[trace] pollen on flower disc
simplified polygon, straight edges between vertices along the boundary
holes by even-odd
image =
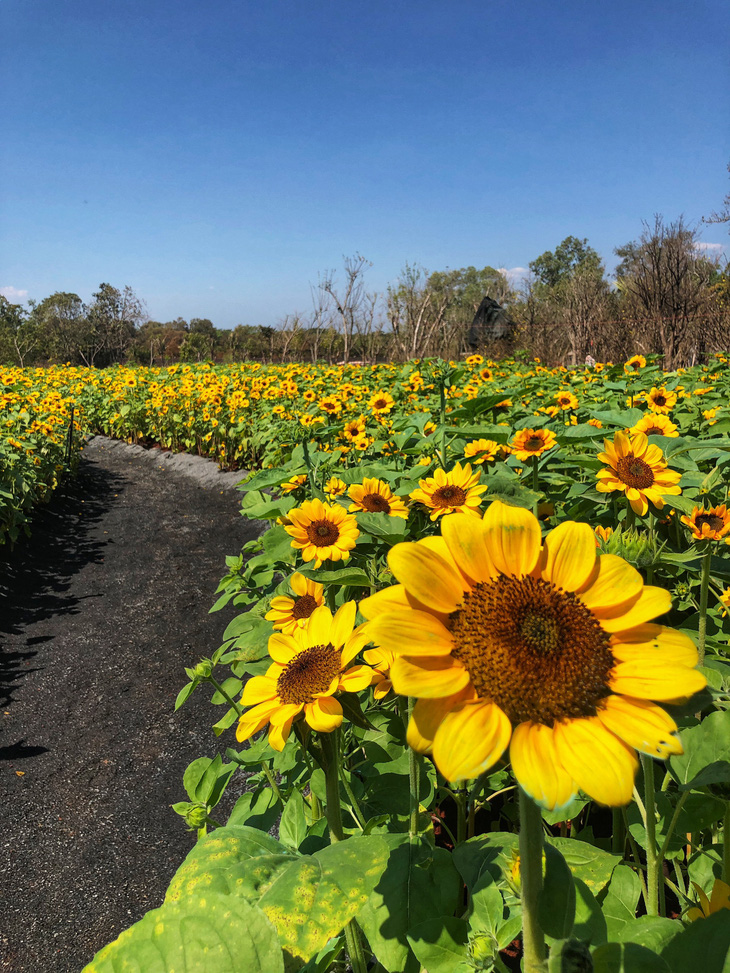
[[[542,580],[502,576],[493,582],[477,584],[464,598],[462,605],[452,616],[453,656],[466,667],[478,696],[494,701],[514,723],[530,721],[551,725],[558,720],[595,716],[597,702],[609,695],[608,682],[614,661],[608,636],[588,609],[575,595]]]
[[[335,676],[341,671],[341,653],[329,643],[308,648],[294,657],[286,666],[277,681],[277,694],[283,703],[300,704],[310,702],[316,694],[326,692]]]

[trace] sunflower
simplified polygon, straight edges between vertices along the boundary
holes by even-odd
[[[524,462],[533,457],[539,456],[556,445],[556,438],[553,432],[543,429],[523,429],[516,434],[511,444],[511,450],[518,460]]]
[[[691,882],[699,898],[700,906],[690,908],[687,913],[687,918],[692,921],[705,918],[714,913],[730,909],[730,885],[716,877],[709,900],[706,894],[698,884]]]
[[[573,410],[578,408],[578,398],[572,393],[564,390],[556,393],[555,396],[556,403],[559,408],[563,410]]]
[[[604,527],[599,525],[594,528],[594,532],[599,541],[606,543],[612,535],[614,531],[614,527]]]
[[[495,441],[484,439],[479,439],[468,443],[464,449],[464,455],[466,459],[470,460],[476,464],[495,461],[500,451],[500,445]]]
[[[365,418],[361,415],[358,419],[352,419],[345,423],[342,435],[346,440],[351,441],[365,433],[366,425]]]
[[[682,751],[673,719],[654,702],[684,698],[705,687],[705,677],[695,669],[698,651],[687,635],[649,621],[670,609],[670,593],[644,584],[641,575],[619,556],[597,554],[595,534],[589,525],[563,522],[542,541],[539,523],[531,512],[494,501],[480,520],[457,514],[442,521],[442,536],[394,546],[388,557],[390,568],[400,583],[364,600],[359,608],[368,620],[365,632],[375,644],[396,653],[390,674],[395,692],[418,698],[406,736],[413,749],[432,753],[436,765],[450,782],[474,778],[498,761],[509,745],[513,772],[523,789],[542,806],[551,809],[566,807],[580,789],[599,803],[618,807],[631,801],[638,749],[660,759]]]
[[[486,367],[479,370],[479,375],[482,381],[492,381],[494,376],[492,369]]]
[[[691,515],[682,517],[681,522],[688,526],[694,539],[715,541],[724,540],[726,544],[730,544],[730,513],[724,503],[723,505],[709,508],[694,507]]]
[[[336,415],[340,413],[343,407],[342,401],[332,396],[328,396],[319,400],[317,404],[320,409],[330,415]]]
[[[304,577],[298,571],[289,578],[289,587],[296,597],[282,596],[277,596],[272,599],[270,611],[266,613],[265,618],[272,621],[274,629],[281,630],[284,634],[291,635],[299,628],[305,627],[308,619],[314,611],[324,603],[324,585]]]
[[[270,723],[269,742],[274,749],[281,751],[288,737],[293,720],[302,715],[311,728],[320,732],[330,732],[341,725],[343,717],[342,707],[334,695],[338,691],[357,692],[371,685],[374,670],[364,664],[346,668],[367,642],[361,626],[353,631],[356,613],[355,602],[346,602],[333,617],[327,606],[319,606],[308,619],[306,627],[291,634],[275,633],[268,641],[269,654],[274,661],[264,676],[251,677],[244,687],[241,702],[246,706],[253,706],[240,719],[236,735],[240,743]]]
[[[647,363],[644,356],[638,354],[631,357],[624,365],[624,371],[628,373],[637,371],[645,367]]]
[[[440,468],[435,470],[434,476],[419,480],[419,488],[410,493],[410,499],[421,502],[431,509],[430,519],[434,521],[441,515],[460,511],[478,517],[479,513],[476,509],[482,502],[481,494],[487,490],[487,486],[478,484],[482,471],[473,472],[470,464],[461,465],[458,461],[451,472],[447,472]]]
[[[624,491],[633,511],[642,516],[647,513],[649,500],[658,510],[663,508],[665,495],[680,495],[681,489],[678,484],[681,477],[680,473],[668,469],[661,450],[655,445],[649,445],[646,435],[638,432],[631,436],[619,430],[614,434],[614,441],[604,440],[605,452],[598,453],[598,458],[610,468],[600,470],[596,475],[598,479],[596,489],[600,492]]]
[[[325,559],[336,561],[349,559],[351,549],[355,547],[359,531],[355,518],[338,505],[325,504],[317,498],[311,501],[304,501],[300,506],[289,511],[288,515],[291,525],[284,528],[293,539],[290,545],[296,549],[301,549],[304,561],[315,561],[315,568],[319,568]]]
[[[349,506],[349,511],[358,511],[387,514],[392,517],[400,517],[407,520],[408,510],[402,499],[394,495],[386,482],[375,478],[365,477],[362,484],[353,484],[348,491],[348,495],[353,502]]]
[[[665,415],[658,413],[651,413],[653,414],[643,416],[629,431],[635,433],[640,432],[647,436],[656,435],[670,437],[679,437],[678,427]]]
[[[328,497],[333,500],[347,491],[347,484],[340,478],[336,476],[332,476],[327,481],[325,485],[325,492]]]
[[[369,401],[368,405],[373,412],[377,414],[384,414],[390,412],[395,404],[393,397],[389,393],[380,391],[374,394]]]
[[[366,663],[373,667],[373,693],[376,700],[384,698],[392,688],[389,672],[395,658],[393,653],[380,647],[365,650],[363,654]]]
[[[291,477],[287,482],[280,484],[280,489],[288,493],[292,492],[296,490],[306,483],[307,479],[307,474],[299,474]]]
[[[677,400],[676,392],[671,391],[667,391],[665,387],[658,388],[653,386],[647,396],[647,401],[651,412],[668,414],[676,404]]]

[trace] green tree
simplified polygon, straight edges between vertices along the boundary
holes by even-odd
[[[0,345],[4,350],[4,355],[22,367],[33,349],[39,344],[40,332],[37,323],[22,306],[10,303],[4,296],[0,294]]]
[[[80,350],[88,324],[86,316],[86,308],[79,296],[71,292],[56,292],[36,304],[31,313],[42,334],[42,341],[52,359],[63,362],[78,363],[82,361]]]

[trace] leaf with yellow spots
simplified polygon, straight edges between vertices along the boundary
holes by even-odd
[[[241,898],[214,893],[191,896],[180,902],[169,902],[150,912],[97,954],[81,973],[199,973],[205,971],[216,973],[284,973],[284,960],[275,929],[260,909]]]

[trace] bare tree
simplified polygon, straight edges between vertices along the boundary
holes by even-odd
[[[364,277],[365,270],[373,265],[357,252],[353,257],[344,258],[345,281],[342,288],[336,290],[335,271],[327,271],[320,277],[319,288],[330,297],[336,310],[343,334],[343,357],[346,364],[349,359],[352,339],[369,301],[365,290]]]
[[[388,287],[386,295],[387,316],[390,323],[398,355],[404,360],[425,355],[435,335],[443,326],[450,299],[447,289],[436,290],[429,286],[429,274],[424,268],[406,263],[396,283]]]

